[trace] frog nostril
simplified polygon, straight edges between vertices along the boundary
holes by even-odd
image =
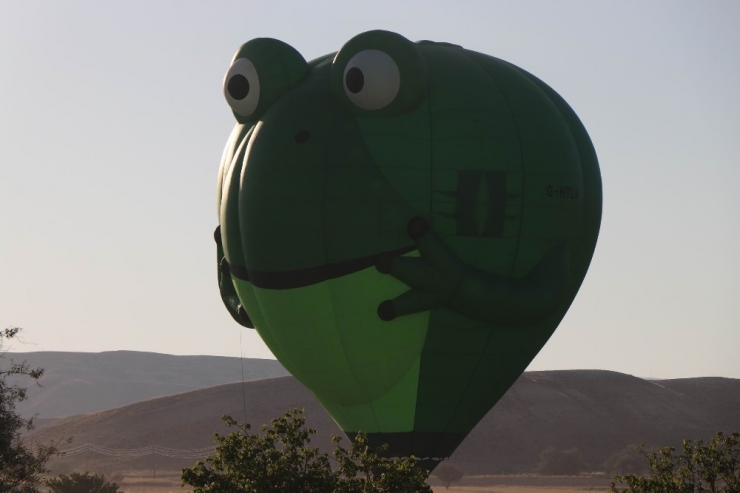
[[[294,137],[295,142],[299,144],[302,144],[309,140],[311,135],[309,131],[305,130],[300,130],[302,131],[297,132]]]

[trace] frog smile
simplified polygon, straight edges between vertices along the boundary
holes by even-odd
[[[307,268],[288,271],[264,271],[254,270],[242,265],[227,263],[230,274],[239,279],[250,282],[255,286],[267,289],[292,289],[316,284],[326,280],[344,276],[376,265],[381,258],[393,257],[405,254],[415,250],[416,246],[412,245],[406,247],[373,255],[341,262],[333,263]]]

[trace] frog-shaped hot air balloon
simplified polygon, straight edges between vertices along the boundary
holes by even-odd
[[[597,159],[586,130],[568,104],[544,82],[510,63],[451,44],[425,41],[414,43],[390,31],[370,31],[352,38],[339,51],[308,62],[291,46],[271,38],[253,39],[239,48],[224,79],[224,95],[237,121],[223,155],[218,182],[219,227],[217,233],[220,296],[236,322],[255,329],[279,361],[315,395],[349,437],[363,430],[374,444],[388,443],[390,456],[411,456],[433,461],[448,457],[519,376],[556,329],[582,283],[594,251],[601,219],[601,181]]]

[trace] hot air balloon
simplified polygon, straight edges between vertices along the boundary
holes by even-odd
[[[374,444],[388,443],[390,456],[414,456],[431,464],[450,455],[475,425],[506,392],[554,332],[578,292],[593,255],[601,220],[601,179],[596,155],[586,130],[568,104],[544,82],[511,63],[448,43],[414,42],[388,31],[370,31],[352,38],[339,51],[307,62],[293,47],[272,38],[253,39],[239,48],[224,79],[224,94],[237,122],[225,148],[218,179],[219,226],[216,231],[220,294],[234,320],[256,330],[279,361],[312,392],[350,438],[362,430]]]

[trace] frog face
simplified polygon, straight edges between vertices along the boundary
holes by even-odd
[[[323,57],[308,64],[292,47],[273,39],[256,39],[239,48],[224,81],[224,94],[239,123],[224,154],[219,205],[226,258],[234,273],[246,274],[255,285],[286,288],[316,283],[339,274],[347,274],[375,264],[379,255],[406,252],[414,248],[405,231],[406,222],[419,213],[391,183],[379,167],[364,140],[357,117],[391,119],[418,109],[426,95],[425,65],[415,44],[393,33],[373,32],[356,37],[334,56]],[[399,152],[394,143],[386,144],[386,151]]]
[[[240,47],[224,79],[224,94],[237,122],[225,149],[219,174],[217,243],[221,297],[235,320],[256,330],[281,363],[312,391],[348,435],[363,430],[374,440],[390,443],[390,454],[445,458],[518,377],[554,331],[576,295],[595,249],[601,217],[601,184],[597,159],[586,130],[564,100],[541,80],[509,63],[446,43],[411,42],[396,33],[371,31],[352,38],[336,53],[308,62],[293,48],[275,39],[255,39]]]

